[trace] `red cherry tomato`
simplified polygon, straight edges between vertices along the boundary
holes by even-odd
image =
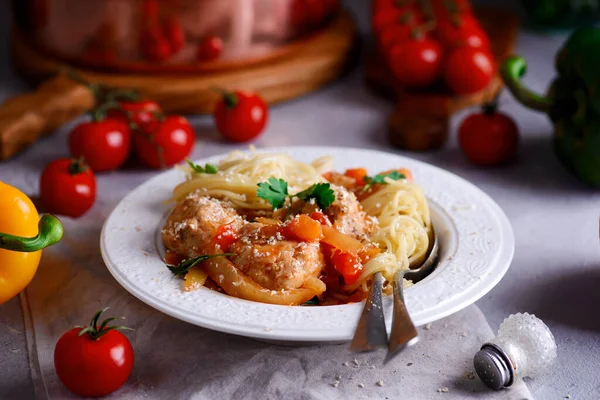
[[[454,0],[450,1],[444,0],[433,0],[432,4],[438,20],[442,19],[455,18],[459,18],[463,16],[468,15],[472,12],[472,7],[470,3],[471,0]]]
[[[164,36],[170,45],[171,54],[174,54],[178,52],[184,47],[186,39],[184,31],[178,19],[173,16],[169,16],[165,21],[163,25]]]
[[[150,135],[140,132],[135,132],[133,140],[134,148],[136,154],[144,165],[153,168],[169,167],[183,161],[192,151],[195,141],[195,136],[194,129],[184,117],[178,116],[168,116],[163,121],[158,123],[155,131]]]
[[[410,27],[418,25],[422,22],[422,18],[419,12],[414,7],[409,7],[405,8],[394,8],[382,9],[374,13],[372,17],[372,28],[376,35],[377,35],[392,26],[401,26]]]
[[[212,61],[217,59],[221,56],[223,49],[224,44],[221,38],[217,36],[209,36],[199,42],[197,50],[197,59],[200,61]]]
[[[398,1],[396,0],[373,0],[372,3],[372,8],[373,12],[380,11],[378,10],[385,9],[389,9],[398,8]]]
[[[519,137],[518,129],[514,121],[509,117],[496,111],[492,106],[482,113],[472,114],[465,118],[460,125],[458,137],[460,146],[463,152],[471,162],[480,165],[495,165],[505,162],[515,156],[518,147]]]
[[[309,19],[308,12],[304,0],[293,0],[291,4],[290,19],[293,27],[296,34],[299,35],[305,32],[308,27],[309,23]]]
[[[141,51],[145,58],[151,61],[162,62],[166,61],[172,54],[171,44],[158,25],[152,25],[142,34],[140,43]]]
[[[487,35],[480,26],[476,19],[472,16],[465,15],[460,19],[458,24],[456,24],[452,21],[447,19],[441,19],[436,22],[437,34],[443,44],[449,47],[456,47],[465,45],[471,47],[488,49],[490,45],[489,39]]]
[[[495,62],[489,52],[483,50],[466,46],[462,46],[451,51],[446,61],[444,72],[444,80],[446,84],[455,94],[464,95],[477,92],[487,87],[494,76],[495,72]]]
[[[395,24],[389,26],[381,31],[377,37],[379,47],[384,54],[389,51],[394,44],[407,41],[410,38],[412,29],[413,29],[410,25],[404,24]]]
[[[47,165],[43,171],[41,176],[40,187],[40,200],[47,212],[68,216],[75,218],[79,217],[88,211],[94,203],[96,196],[96,180],[92,171],[84,162],[67,158],[62,158],[54,161]]]
[[[308,22],[312,25],[319,25],[324,21],[327,14],[326,3],[322,0],[304,0],[306,8]]]
[[[117,390],[126,382],[130,375],[134,364],[134,352],[130,342],[126,337],[114,327],[106,327],[100,330],[96,316],[92,322],[91,327],[87,327],[88,331],[81,333],[84,328],[78,327],[67,331],[57,342],[54,353],[54,366],[60,380],[67,388],[79,396],[88,397],[96,397],[105,396]]]
[[[232,92],[225,92],[222,98],[216,105],[214,112],[214,118],[218,130],[223,136],[232,141],[237,142],[245,142],[254,139],[263,131],[268,119],[268,110],[264,101],[256,94],[239,91]]]
[[[106,120],[85,122],[76,126],[70,134],[69,139],[69,147],[71,155],[76,158],[83,157],[91,169],[96,172],[107,171],[113,170],[119,168],[126,160],[130,151],[130,144],[131,140],[128,125],[119,120],[107,119]]]
[[[349,285],[355,283],[361,275],[363,268],[361,261],[358,255],[350,253],[337,251],[333,251],[331,256],[331,260],[334,267],[342,276],[344,280],[345,284]]]
[[[402,86],[418,88],[427,86],[431,84],[439,77],[442,57],[442,49],[439,43],[431,39],[423,38],[410,40],[397,43],[390,48],[388,56],[390,67],[396,79]]]
[[[162,109],[156,102],[149,100],[131,101],[127,100],[119,101],[119,109],[109,109],[107,112],[107,118],[120,120],[125,123],[130,124],[126,113],[130,113],[132,122],[136,124],[139,129],[148,134],[152,133],[158,124],[157,115],[162,115]]]

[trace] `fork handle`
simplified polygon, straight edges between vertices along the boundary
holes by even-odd
[[[394,301],[392,327],[389,343],[388,356],[392,356],[403,349],[404,347],[414,345],[418,340],[418,333],[410,317],[404,302],[403,291],[403,281],[404,273],[399,271],[395,274],[393,287],[394,295]]]
[[[371,351],[380,348],[384,348],[388,346],[387,330],[386,329],[382,301],[382,295],[383,277],[381,272],[377,272],[373,277],[370,293],[366,301],[361,317],[359,321],[351,344],[350,349],[354,351]]]

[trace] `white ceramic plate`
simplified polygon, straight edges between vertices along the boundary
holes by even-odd
[[[136,188],[121,201],[106,221],[101,236],[101,249],[104,261],[114,277],[125,289],[145,303],[176,318],[207,328],[250,337],[280,341],[309,342],[337,342],[351,339],[364,303],[335,306],[298,307],[263,304],[231,297],[206,288],[191,292],[182,292],[182,281],[174,277],[160,259],[155,239],[155,234],[168,207],[161,203],[168,198],[175,185],[184,179],[184,173],[174,169],[157,176]],[[509,221],[498,205],[474,185],[442,169],[401,156],[381,152],[344,148],[314,147],[290,147],[265,150],[271,152],[286,152],[296,159],[310,161],[324,155],[332,155],[335,161],[334,169],[341,171],[351,167],[366,167],[370,173],[401,167],[411,168],[415,179],[423,188],[430,202],[432,220],[441,239],[441,258],[436,270],[427,278],[405,291],[407,307],[414,323],[418,326],[443,318],[473,303],[493,288],[507,271],[513,256],[514,238]],[[391,322],[391,298],[384,300],[387,322]],[[197,161],[201,163],[215,162],[225,156],[221,155]]]

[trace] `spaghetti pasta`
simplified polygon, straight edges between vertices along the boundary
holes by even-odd
[[[429,208],[422,189],[404,176],[396,174],[394,180],[387,176],[368,191],[362,190],[364,183],[340,174],[342,185],[353,184],[345,188],[331,184],[333,189],[358,193],[361,202],[354,207],[333,206],[340,214],[359,207],[361,216],[375,222],[376,228],[367,235],[345,241],[356,244],[358,238],[372,249],[376,246],[376,255],[363,258],[358,277],[341,284],[325,283],[316,275],[307,276],[302,286],[282,289],[280,295],[271,290],[263,290],[241,271],[236,269],[235,259],[213,259],[205,263],[203,268],[211,279],[229,294],[257,301],[297,305],[301,301],[307,301],[311,295],[322,296],[324,291],[335,301],[359,301],[366,295],[373,274],[380,271],[386,280],[385,290],[389,293],[395,272],[419,265],[425,258],[429,247],[431,232]],[[267,218],[255,217],[253,224],[267,226],[273,237],[268,237],[256,245],[256,251],[265,251],[259,260],[273,260],[272,264],[263,266],[268,273],[277,277],[273,269],[282,268],[278,263],[284,262],[268,253],[269,246],[280,240],[293,240],[288,238],[277,239],[285,231],[288,218],[294,218],[294,213],[321,213],[315,220],[329,222],[320,209],[313,204],[303,202],[299,207],[289,199],[285,206],[289,210],[283,213],[273,213],[272,204],[257,195],[257,185],[272,178],[285,180],[290,196],[319,183],[328,183],[324,176],[330,176],[333,164],[332,157],[323,157],[308,163],[295,160],[286,154],[276,153],[234,152],[217,164],[218,173],[200,173],[189,167],[179,167],[187,173],[187,179],[175,187],[170,201],[179,204],[191,194],[203,196],[227,203],[242,215],[250,211],[262,213]],[[348,259],[358,260],[361,253],[355,247],[345,250],[356,254]],[[333,228],[323,226],[324,230],[338,229],[341,234],[347,234],[333,221]],[[170,225],[177,227],[171,235],[181,235],[181,226],[176,223]],[[289,268],[296,268],[299,261],[294,258],[289,260]],[[321,263],[329,256],[318,255],[314,262]],[[350,194],[341,198],[357,202],[356,197]],[[339,251],[334,242],[330,242],[334,252]],[[295,254],[291,248],[280,254]],[[315,271],[325,271],[326,267],[321,266]],[[262,240],[256,236],[252,240]],[[245,246],[244,242],[235,246]],[[237,215],[230,218],[241,218]]]

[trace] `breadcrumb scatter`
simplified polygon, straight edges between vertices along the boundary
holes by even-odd
[[[337,388],[339,386],[340,382],[341,381],[335,380],[337,381],[334,381],[331,385],[335,388]]]
[[[382,380],[378,380],[376,384],[377,386],[382,387],[384,386],[384,384]]]
[[[427,323],[429,324],[426,324],[424,328],[427,330],[430,330],[432,328],[432,324],[431,323]]]

